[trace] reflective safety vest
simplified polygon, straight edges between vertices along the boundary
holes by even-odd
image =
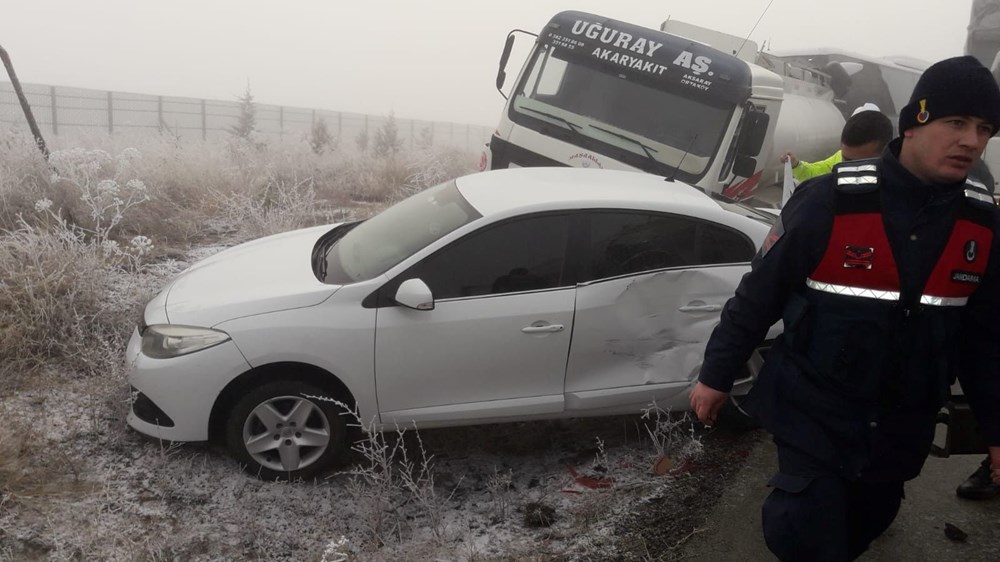
[[[961,201],[949,201],[947,215],[929,216],[928,230],[945,239],[919,246],[941,248],[938,256],[915,255],[921,264],[897,263],[883,219],[878,161],[849,161],[818,182],[835,182],[833,222],[822,257],[807,277],[789,296],[782,314],[784,332],[771,349],[746,404],[779,443],[785,444],[783,466],[799,464],[809,471],[818,467],[836,471],[845,478],[873,482],[911,479],[919,473],[934,437],[935,418],[948,397],[954,373],[961,368],[967,304],[988,268],[996,209],[982,187],[969,183]],[[919,269],[928,277],[921,288],[900,274],[904,272]],[[828,183],[816,185],[827,190]]]
[[[861,298],[900,302],[900,280],[890,244],[882,220],[877,168],[874,163],[865,162],[858,165],[839,167],[836,171],[838,188],[836,213],[826,251],[820,263],[805,282],[808,287],[817,291]],[[977,212],[973,205],[967,203],[962,205],[949,238],[919,297],[919,304],[930,306],[964,306],[985,273],[993,240],[993,232],[983,213]],[[965,189],[966,198],[992,203],[992,199],[984,185],[970,180]]]
[[[833,224],[824,255],[801,289],[792,296],[783,313],[785,343],[791,357],[821,394],[830,392],[866,403],[877,403],[885,407],[938,408],[947,392],[955,357],[954,338],[961,326],[960,312],[986,272],[993,240],[992,210],[978,201],[993,202],[988,192],[973,184],[966,185],[965,200],[960,204],[949,237],[919,295],[902,295],[899,272],[883,222],[877,164],[873,161],[854,161],[839,166],[834,173],[837,183]]]

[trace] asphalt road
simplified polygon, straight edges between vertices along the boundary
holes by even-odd
[[[954,488],[978,467],[982,456],[961,455],[945,459],[929,458],[920,477],[906,484],[906,496],[898,517],[884,535],[875,541],[869,551],[857,560],[864,562],[943,561],[1000,561],[1000,498],[991,501],[975,502],[957,499]],[[764,544],[760,520],[760,506],[769,491],[765,483],[777,467],[774,446],[768,438],[755,447],[743,468],[732,480],[727,491],[709,514],[704,528],[695,534],[682,551],[681,559],[701,562],[750,561],[770,561],[775,559]],[[945,523],[951,523],[969,535],[965,542],[955,542],[945,536]]]

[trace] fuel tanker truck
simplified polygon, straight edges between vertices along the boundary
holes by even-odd
[[[671,19],[655,30],[576,10],[556,14],[538,35],[517,29],[509,34],[500,60],[496,87],[507,99],[498,125],[480,160],[481,170],[525,166],[569,166],[642,170],[692,184],[709,193],[740,201],[756,197],[759,202],[775,205],[780,198],[781,167],[777,155],[789,149],[805,160],[823,159],[838,149],[841,130],[851,111],[869,101],[877,104],[892,120],[905,104],[926,63],[908,58],[874,58],[837,50],[759,52],[755,42]],[[506,69],[515,39],[523,33],[534,37],[534,44],[516,80],[505,94]]]
[[[991,68],[997,77],[1000,64],[996,57],[1000,51],[1000,0],[973,0],[965,49],[965,54],[974,56],[984,65]]]
[[[995,78],[1000,80],[1000,0],[974,0],[972,5],[965,49],[965,54],[974,56],[984,65],[990,68]],[[1000,138],[994,137],[990,142],[983,158],[996,180],[1000,174]]]

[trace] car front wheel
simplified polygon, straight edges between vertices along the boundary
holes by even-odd
[[[226,444],[232,456],[245,465],[248,472],[266,480],[283,479],[293,480],[310,478],[331,465],[346,448],[346,423],[342,414],[343,409],[330,398],[328,393],[313,385],[298,381],[281,381],[269,383],[253,388],[238,401],[228,417],[226,429]]]

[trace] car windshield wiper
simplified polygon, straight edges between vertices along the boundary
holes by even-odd
[[[582,130],[581,126],[563,117],[550,113],[523,106],[520,109],[528,111],[536,114],[541,115],[560,122],[564,124],[574,133],[579,135]]]
[[[654,157],[652,153],[659,152],[651,147],[650,147],[638,140],[623,134],[601,127],[591,124],[590,127],[637,145],[642,148],[648,159],[655,165],[653,166],[663,164],[659,160]]]
[[[325,282],[327,271],[327,255],[331,247],[347,233],[358,225],[364,221],[355,221],[339,225],[320,237],[313,249],[311,257],[311,261],[314,273],[320,282]]]

